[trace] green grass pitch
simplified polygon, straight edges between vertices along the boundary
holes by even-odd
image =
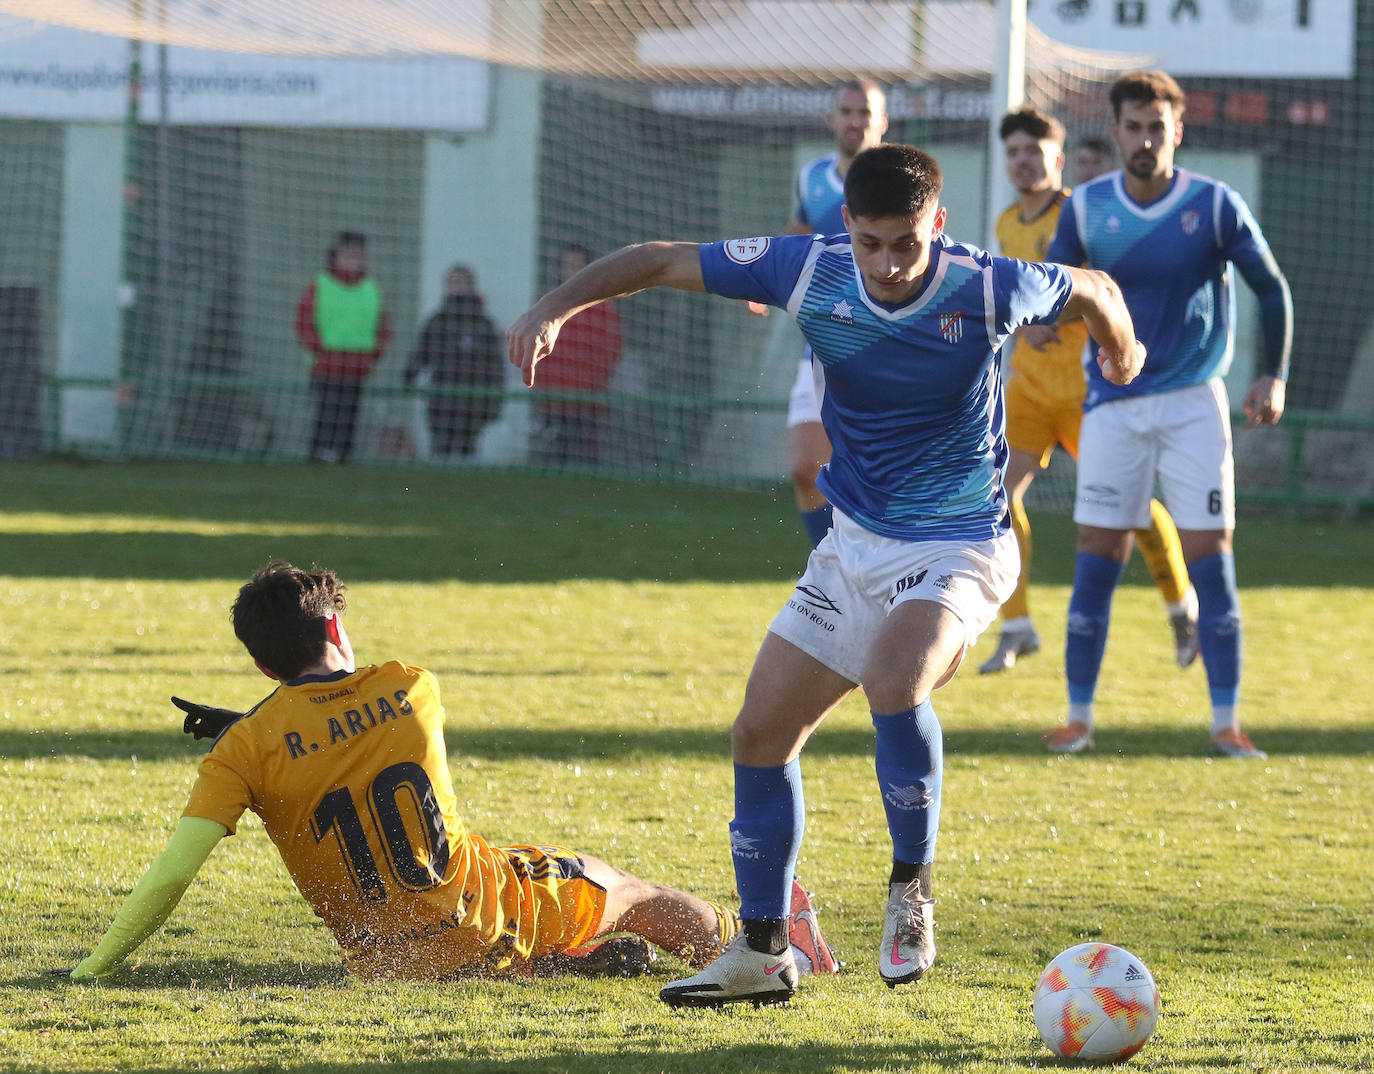
[[[1271,759],[1236,763],[1209,754],[1203,670],[1176,670],[1165,615],[1137,559],[1118,593],[1098,707],[1097,752],[1052,759],[1037,736],[1063,718],[1062,641],[1074,536],[1066,518],[1037,513],[1034,608],[1047,648],[1000,678],[974,673],[996,639],[987,634],[955,681],[936,696],[948,753],[937,877],[939,960],[918,987],[888,991],[875,973],[888,844],[873,780],[871,726],[861,696],[847,701],[805,752],[809,826],[800,868],[845,970],[837,978],[807,982],[785,1011],[670,1012],[655,993],[682,968],[666,957],[641,980],[361,984],[342,976],[333,944],[296,894],[255,818],[217,850],[168,923],[111,982],[85,988],[42,975],[85,954],[175,825],[204,746],[181,735],[170,693],[246,707],[268,690],[233,640],[226,611],[238,584],[271,556],[335,567],[351,585],[350,630],[362,662],[402,657],[432,668],[446,691],[452,771],[469,825],[497,841],[561,841],[658,880],[728,899],[733,889],[725,828],[732,811],[728,732],[757,643],[806,556],[787,493],[645,486],[489,472],[51,463],[0,465],[0,892],[0,1071],[246,1071],[603,1072],[1007,1072],[1066,1068],[1037,1041],[1030,1011],[1032,983],[1051,955],[1086,938],[1126,945],[1151,966],[1164,998],[1160,1030],[1130,1067],[1155,1072],[1374,1071],[1374,872],[1374,646],[1369,642],[1374,561],[1369,524],[1243,516],[1236,546],[1246,627],[1243,724]]]

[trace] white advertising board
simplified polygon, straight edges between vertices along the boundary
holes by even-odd
[[[1029,0],[1028,17],[1035,26],[1056,41],[1081,48],[1150,55],[1153,64],[1177,76],[1350,79],[1354,72],[1355,0]]]
[[[368,59],[309,56],[259,56],[170,46],[164,71],[160,66],[158,47],[144,44],[141,53],[141,118],[146,122],[160,120],[160,102],[166,99],[169,123],[193,125],[284,126],[422,130],[461,133],[484,130],[489,126],[490,81],[488,64],[463,58],[435,57]],[[129,43],[122,39],[0,15],[0,116],[91,122],[122,121],[127,110],[130,69]]]

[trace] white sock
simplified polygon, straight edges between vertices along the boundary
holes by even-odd
[[[1068,717],[1066,723],[1081,723],[1085,725],[1091,730],[1094,726],[1093,715],[1093,707],[1090,703],[1086,704],[1080,703],[1070,703]]]
[[[1173,602],[1166,602],[1166,610],[1171,617],[1176,615],[1185,613],[1195,619],[1198,613],[1198,604],[1196,592],[1191,586],[1180,600]]]
[[[1214,706],[1212,713],[1212,722],[1211,733],[1213,737],[1225,729],[1230,728],[1238,730],[1238,721],[1235,706]]]
[[[1033,629],[1031,620],[1029,616],[1022,616],[1003,620],[1002,628],[1004,633],[1024,633],[1029,632]]]

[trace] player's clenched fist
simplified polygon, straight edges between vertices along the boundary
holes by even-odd
[[[1134,340],[1132,346],[1123,353],[1114,353],[1104,346],[1099,349],[1098,364],[1106,380],[1117,385],[1127,385],[1139,375],[1146,358],[1146,347],[1138,340]]]

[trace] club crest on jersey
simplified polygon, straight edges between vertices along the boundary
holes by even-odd
[[[768,250],[771,240],[767,237],[754,237],[750,238],[728,240],[723,245],[723,249],[727,257],[737,264],[748,264],[760,258]]]
[[[1180,215],[1180,221],[1183,232],[1187,235],[1193,235],[1198,231],[1200,224],[1200,213],[1196,210],[1185,210]]]
[[[947,342],[956,343],[962,336],[962,312],[939,314],[940,333]]]
[[[844,299],[835,303],[830,315],[831,320],[842,324],[851,325],[854,323],[853,317],[854,311],[854,307]]]

